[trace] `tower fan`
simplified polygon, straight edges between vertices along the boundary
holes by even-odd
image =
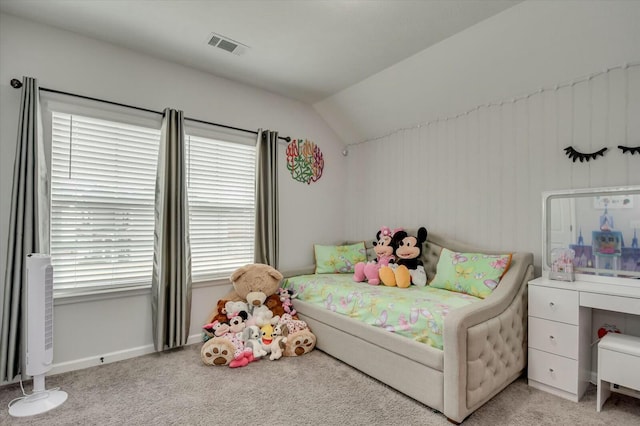
[[[45,390],[45,373],[52,369],[53,353],[53,270],[50,256],[41,254],[28,254],[26,260],[26,297],[25,326],[26,358],[25,373],[33,377],[33,393],[18,399],[9,408],[10,415],[18,417],[24,417],[43,413],[57,407],[66,401],[67,393],[58,389],[50,390]]]

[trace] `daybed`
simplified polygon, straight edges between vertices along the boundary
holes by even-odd
[[[374,288],[379,294],[384,286],[371,286],[365,282],[348,284],[350,276],[337,277],[333,274],[314,274],[312,269],[284,272],[285,279],[282,285],[303,290],[293,304],[300,318],[307,322],[317,337],[317,348],[333,356],[432,408],[441,412],[452,422],[459,423],[517,378],[525,370],[527,349],[527,282],[533,278],[533,255],[529,253],[513,253],[511,263],[493,292],[486,298],[443,312],[443,329],[439,333],[441,350],[419,340],[405,337],[385,329],[384,318],[373,324],[366,324],[350,316],[335,312],[338,303],[352,303],[349,297],[326,297],[323,302],[312,303],[304,300],[305,286],[321,284],[323,280],[333,280],[358,289],[354,294]],[[429,233],[421,257],[430,281],[434,276],[442,247],[457,252],[470,252],[492,254],[502,254],[494,251],[483,250]],[[406,295],[415,285],[407,289],[388,287],[383,292]],[[449,292],[445,290],[430,289],[426,286],[421,289]],[[381,307],[371,306],[379,314]],[[320,290],[326,294],[333,290]]]

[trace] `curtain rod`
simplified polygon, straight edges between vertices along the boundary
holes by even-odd
[[[129,108],[156,114],[163,115],[163,112],[161,112],[149,109],[116,102],[96,98],[62,91],[40,87],[40,90],[53,93],[71,96],[88,100],[95,101],[117,106]],[[211,122],[192,118],[186,117],[183,119],[190,121],[224,128],[258,135],[257,131]],[[17,89],[22,87],[22,82],[17,79],[12,79],[10,83],[12,87]],[[287,136],[278,136],[278,138],[287,142],[291,142],[291,138]]]

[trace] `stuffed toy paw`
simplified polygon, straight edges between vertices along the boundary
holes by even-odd
[[[228,339],[222,338],[213,338],[206,342],[201,349],[201,358],[204,364],[208,365],[221,366],[228,365],[234,358],[235,347]]]
[[[289,357],[300,356],[310,352],[314,349],[316,342],[316,337],[308,328],[288,335],[284,353],[283,355]]]

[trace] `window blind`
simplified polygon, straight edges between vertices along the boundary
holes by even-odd
[[[151,284],[154,234],[154,197],[160,130],[80,115],[52,111],[51,252],[54,269],[54,288],[58,294],[108,289]],[[187,178],[190,213],[190,238],[192,250],[192,274],[194,282],[227,277],[238,267],[253,262],[255,215],[255,146],[198,136],[188,135],[186,139]]]
[[[59,292],[80,289],[111,288],[151,283],[154,236],[154,193],[160,130],[76,115],[52,112],[51,231],[51,253],[54,270],[54,289]]]
[[[227,278],[236,268],[253,262],[254,250],[255,206],[255,146],[230,142],[197,136],[187,135],[187,177],[190,217],[190,235],[192,255],[192,277],[194,281],[222,278]]]

